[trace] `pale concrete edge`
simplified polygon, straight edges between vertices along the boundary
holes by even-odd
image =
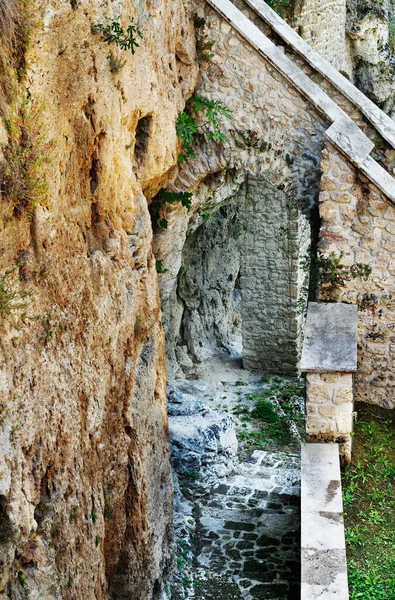
[[[331,98],[285,55],[238,9],[228,0],[206,0],[210,5],[229,22],[232,26],[255,50],[261,54],[332,123],[339,120],[352,121],[348,116]],[[369,156],[360,161],[353,156],[343,144],[330,140],[333,144],[355,164],[391,201],[395,202],[395,181],[388,172]],[[360,129],[359,137],[364,136],[369,139]]]
[[[278,35],[301,56],[316,70],[329,81],[355,105],[370,121],[381,135],[385,139],[395,148],[395,124],[390,117],[380,109],[322,56],[312,48],[272,9],[262,0],[245,0],[248,5],[265,21],[269,24]]]
[[[321,472],[315,479],[326,485],[329,491],[334,481],[338,482],[341,495],[341,478],[339,448],[337,444],[314,444],[304,443],[301,447],[302,464],[301,477],[301,521],[302,533],[301,540],[310,539],[309,531],[313,526],[314,530],[312,537],[315,538],[316,546],[301,547],[301,600],[311,600],[323,593],[328,598],[333,596],[342,600],[349,600],[349,595],[343,515],[343,505],[340,511],[332,511],[331,514],[340,516],[336,525],[337,532],[333,532],[333,524],[328,528],[320,526],[318,536],[315,521],[323,515],[327,509],[322,494],[317,493],[316,506],[312,507],[311,486],[306,485],[308,474],[308,466],[311,461]],[[331,545],[329,538],[335,534],[336,541],[335,545]],[[310,487],[310,495],[307,503],[306,491]]]

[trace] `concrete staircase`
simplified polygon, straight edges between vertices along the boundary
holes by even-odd
[[[277,45],[251,20],[229,0],[206,0],[220,14],[221,14],[244,39],[251,46],[275,67],[331,124],[325,135],[357,168],[389,198],[395,202],[395,178],[371,155],[375,145],[366,132],[364,127],[359,125],[361,115],[369,122],[377,136],[384,139],[391,147],[395,149],[395,123],[329,63],[316,52],[262,0],[246,0],[245,5],[253,10],[272,33],[281,38],[281,46]],[[307,74],[308,71],[321,75],[321,82],[317,82],[317,78]],[[337,94],[332,93],[332,88]]]

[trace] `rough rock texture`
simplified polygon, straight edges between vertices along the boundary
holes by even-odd
[[[151,247],[152,232],[146,199],[167,181],[168,173],[176,168],[177,144],[174,121],[196,84],[194,27],[181,0],[125,2],[55,0],[37,3],[37,18],[27,50],[28,70],[14,92],[11,117],[26,97],[26,113],[35,115],[30,126],[25,124],[20,144],[30,136],[37,140],[36,129],[45,133],[42,151],[49,154],[52,162],[40,168],[48,183],[48,193],[30,219],[3,188],[0,225],[0,276],[15,268],[5,281],[9,294],[27,292],[24,308],[1,311],[0,376],[0,598],[20,599],[29,591],[29,598],[136,598],[150,600],[160,595],[163,575],[170,566],[172,488],[169,457],[165,389],[164,341],[161,325],[157,278]],[[107,45],[91,32],[91,25],[110,21],[120,14],[124,26],[133,15],[144,34],[135,55]],[[109,51],[125,65],[116,72],[110,72]],[[2,146],[7,146],[7,133],[2,131]],[[44,145],[44,141],[56,139],[56,146]],[[11,166],[17,168],[19,160],[11,157]]]
[[[395,64],[394,60],[395,30],[395,3],[391,0],[384,0],[380,2],[369,0],[363,3],[353,0],[348,0],[347,6],[348,10],[346,30],[347,36],[351,41],[353,69],[353,78],[356,84],[368,97],[393,118],[395,114]]]

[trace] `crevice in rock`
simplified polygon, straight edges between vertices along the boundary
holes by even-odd
[[[153,123],[153,119],[152,115],[147,115],[139,119],[136,128],[135,136],[134,157],[136,164],[140,167],[144,161],[147,154],[150,137],[152,130]]]

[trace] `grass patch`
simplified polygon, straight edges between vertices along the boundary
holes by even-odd
[[[305,427],[304,405],[305,387],[304,379],[286,380],[280,377],[266,377],[261,381],[266,387],[258,393],[245,395],[245,400],[234,408],[233,414],[238,416],[241,422],[241,427],[238,432],[238,438],[244,448],[250,450],[266,447],[291,446],[298,445],[303,435]]]
[[[346,536],[350,593],[350,600],[395,600],[395,413],[374,406],[360,405],[357,407],[358,417],[354,437],[353,464],[345,469],[343,477],[343,498],[345,509]]]

